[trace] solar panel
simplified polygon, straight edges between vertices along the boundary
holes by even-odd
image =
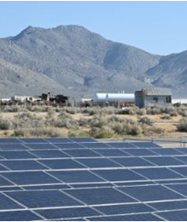
[[[162,148],[162,147],[152,142],[132,142],[133,145],[140,148]]]
[[[6,192],[6,195],[9,196],[25,206],[31,208],[48,207],[52,207],[71,206],[75,206],[82,205],[81,203],[71,198],[67,195],[59,191],[39,191],[35,190],[37,191],[20,191]]]
[[[63,181],[63,182],[70,183],[87,182],[96,182],[103,181],[103,180],[92,173],[88,171],[70,171],[72,172],[66,171],[52,171],[54,172],[50,172],[50,176],[51,175]]]
[[[0,155],[6,159],[10,159],[8,160],[13,159],[31,159],[36,158],[35,156],[30,153],[26,151],[10,151],[12,152],[8,151],[2,151],[1,153],[0,151]]]
[[[10,160],[12,161],[2,161],[1,163],[6,167],[7,167],[12,170],[39,170],[47,169],[48,168],[39,163],[33,160],[23,160],[21,161],[17,160],[19,161],[12,160],[14,161]]]
[[[48,143],[45,139],[39,138],[30,138],[32,139],[28,138],[19,138],[19,142],[20,141],[23,143]]]
[[[25,146],[24,146],[21,144],[0,144],[0,150],[3,151],[8,151],[23,150],[28,150],[29,148]]]
[[[112,188],[89,188],[87,189],[77,189],[65,190],[65,192],[69,194],[79,200],[87,204],[94,205],[104,204],[115,203],[126,203],[135,202],[137,201],[130,197],[125,194],[123,194],[117,190],[116,190]]]
[[[95,139],[91,138],[85,138],[81,137],[79,138],[70,138],[72,141],[80,143],[84,143],[97,142]]]
[[[93,209],[88,207],[80,207],[76,208],[76,207],[74,208],[56,209],[40,210],[36,211],[37,213],[41,215],[45,218],[50,219],[56,219],[67,218],[80,217],[91,216],[95,216],[99,215],[99,213]]]
[[[21,209],[24,207],[20,205],[15,202],[6,196],[0,193],[0,203],[2,203],[0,206],[0,210],[4,210],[7,209],[5,210],[12,209]]]
[[[35,158],[60,158],[67,157],[69,156],[65,153],[58,150],[49,150],[41,151],[37,150],[39,151],[30,151],[30,153],[35,155]]]
[[[29,149],[36,150],[51,149],[59,149],[56,147],[51,144],[45,143],[47,144],[43,143],[45,144],[36,143],[34,144],[26,144],[26,145]]]
[[[131,156],[128,154],[124,151],[124,152],[118,149],[98,149],[100,150],[96,150],[96,152],[103,156],[109,157],[110,155],[111,157],[118,156]]]
[[[16,220],[61,220],[65,221],[94,220],[102,221],[109,220],[121,220],[125,221],[138,220],[148,221],[157,220],[179,220],[186,219],[187,199],[187,193],[186,188],[187,184],[186,149],[184,148],[175,149],[169,148],[163,148],[153,143],[141,142],[98,142],[91,138],[54,138],[14,139],[0,139],[0,221],[7,220],[11,221]]]
[[[133,169],[133,171],[138,173],[150,179],[167,179],[182,178],[182,175],[180,175],[174,172],[169,169],[165,168],[150,168],[146,169]]]
[[[118,188],[126,194],[128,194],[133,197],[139,200],[140,201],[148,201],[165,200],[184,199],[184,196],[177,193],[167,188],[160,185],[151,185],[147,186],[145,185],[141,185],[143,186],[132,187]]]
[[[54,144],[57,148],[62,149],[73,149],[78,148],[82,149],[85,148],[82,144],[74,143],[61,143],[57,144]]]
[[[137,148],[137,147],[130,143],[124,142],[112,142],[110,143],[106,143],[106,145],[108,145],[114,148]]]
[[[97,217],[87,218],[91,221],[161,221],[163,220],[158,217],[150,213],[142,213],[144,214],[131,215],[127,215],[111,216]]]
[[[184,165],[184,163],[183,162],[172,157],[145,157],[145,159],[159,166],[169,166],[180,165]]]
[[[2,173],[3,176],[13,182],[19,185],[23,185],[38,184],[44,184],[59,183],[59,181],[50,176],[44,172],[40,172],[42,171],[38,172],[12,172]],[[0,184],[3,185],[10,185],[11,183],[5,180],[4,179],[4,184],[1,178],[0,176]]]
[[[73,160],[69,159],[55,159],[51,160],[40,160],[40,162],[44,164],[50,168],[53,169],[71,169],[84,168],[86,167],[82,165]]]
[[[127,169],[117,169],[119,170],[114,169],[112,170],[93,170],[94,173],[104,178],[109,181],[132,181],[145,180],[145,178],[144,177],[137,174]]]
[[[0,217],[1,221],[25,221],[40,220],[43,218],[34,213],[28,210],[21,211],[17,210],[16,211],[0,212]]]
[[[144,166],[154,166],[154,164],[152,164],[149,162],[145,160],[140,157],[139,158],[137,157],[128,157],[126,158],[112,158],[112,160],[113,160],[119,164],[120,164],[126,167],[130,167],[137,166],[135,167]]]
[[[88,149],[73,149],[69,150],[65,150],[63,151],[72,157],[96,157],[100,156],[100,155],[93,151]]]
[[[88,159],[79,159],[78,161],[83,164],[90,168],[100,168],[105,167],[103,168],[119,167],[119,165],[115,163],[108,159],[104,158],[90,158]]]
[[[165,212],[157,213],[158,216],[160,216],[166,220],[175,221],[186,221],[187,215],[187,210],[177,210],[179,211],[175,211]]]

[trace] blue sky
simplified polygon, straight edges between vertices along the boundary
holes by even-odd
[[[154,54],[164,55],[181,52],[187,50],[187,2],[106,2],[53,2],[28,2],[0,2],[0,7],[1,11],[0,16],[0,37],[14,36],[30,25],[36,27],[51,28],[60,25],[68,25],[73,24],[83,26],[88,29],[99,34],[108,39],[137,47]]]

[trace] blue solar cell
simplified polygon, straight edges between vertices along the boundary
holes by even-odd
[[[65,150],[64,152],[73,157],[95,157],[100,156],[100,155],[91,150],[87,149],[71,149],[69,150]]]
[[[35,156],[30,153],[26,151],[1,151],[0,154],[1,156],[7,159],[31,159],[36,158]]]
[[[89,182],[98,182],[103,181],[102,179],[93,174],[88,171],[54,171],[49,173],[51,174],[51,175],[63,181],[64,182],[68,183]]]
[[[5,179],[1,176],[0,177],[0,186],[13,185],[13,184],[9,182],[9,181]],[[0,174],[3,175],[3,173]]]
[[[101,155],[109,157],[110,156],[131,156],[129,154],[125,153],[125,150],[124,152],[118,149],[100,149],[95,151],[97,152]]]
[[[19,138],[20,141],[24,143],[29,143],[27,144],[32,143],[48,143],[45,139],[39,138]]]
[[[145,178],[140,176],[137,174],[127,169],[121,169],[117,170],[113,169],[115,170],[93,170],[93,172],[106,179],[110,181],[129,181],[133,180],[136,181],[141,180],[145,180]]]
[[[145,160],[141,158],[135,157],[129,157],[125,158],[113,158],[111,159],[118,163],[122,165],[127,167],[140,166],[152,166],[154,165]]]
[[[178,159],[179,161],[183,161],[181,162],[185,163],[186,166],[187,162],[187,156],[178,156],[174,158]]]
[[[56,180],[47,174],[43,172],[8,172],[6,173],[2,173],[2,175],[15,183],[19,185],[23,185],[40,184],[45,184],[56,183],[60,183],[58,182],[60,181]],[[6,182],[5,185],[9,185],[10,184]],[[1,183],[1,177],[0,179],[0,185]]]
[[[105,143],[102,143],[94,142],[92,143],[83,143],[82,145],[87,148],[112,148]]]
[[[69,143],[73,141],[69,138],[46,138],[45,140],[52,143]]]
[[[39,161],[52,169],[67,169],[84,168],[86,167],[82,165],[73,160],[69,159],[57,159],[53,160],[41,160]]]
[[[4,144],[19,144],[22,142],[18,140],[19,139],[13,138],[0,138],[0,145],[1,143]]]
[[[65,190],[65,192],[82,201],[87,204],[91,204],[95,205],[99,204],[120,203],[137,202],[135,200],[124,194],[123,194],[116,190],[112,188],[91,188],[87,189],[77,189]]]
[[[69,218],[83,217],[88,216],[96,216],[100,214],[96,211],[88,207],[80,207],[78,208],[74,207],[74,208],[56,209],[41,210],[37,210],[36,212],[44,217],[44,218],[49,219],[57,219],[64,218],[62,219]]]
[[[0,171],[6,171],[9,170],[5,168],[5,167],[0,164]]]
[[[122,187],[127,186],[133,186],[144,185],[155,184],[155,182],[153,181],[140,181],[130,182],[126,181],[128,182],[115,182],[115,185],[120,187],[124,186]]]
[[[186,221],[187,215],[187,210],[180,210],[176,211],[171,211],[167,212],[155,213],[160,216],[161,216],[161,217],[166,219],[168,221]]]
[[[134,169],[133,171],[138,173],[150,179],[168,179],[181,178],[183,177],[178,174],[166,168],[149,168],[147,169]]]
[[[167,187],[171,188],[171,189],[180,193],[183,195],[187,196],[187,193],[186,184],[174,184],[170,185],[167,185]]]
[[[162,184],[184,184],[182,183],[187,184],[187,179],[181,179],[183,180],[179,179],[174,179],[176,180],[172,179],[174,180],[169,179],[171,180],[161,180],[157,181],[157,183]]]
[[[187,148],[176,148],[178,152],[180,152],[182,154],[187,154]]]
[[[26,210],[22,211],[14,211],[4,212],[0,212],[0,217],[1,221],[26,221],[41,220],[42,218],[37,215],[36,216],[33,212]]]
[[[159,155],[166,156],[181,155],[181,154],[177,149],[169,148],[166,148],[162,149],[153,149],[152,152],[154,152]]]
[[[103,213],[107,215],[122,214],[134,213],[147,212],[152,212],[153,210],[152,208],[147,206],[143,204],[137,203],[139,204],[132,204],[120,205],[104,206],[96,207],[96,209]]]
[[[108,145],[114,148],[137,148],[137,147],[130,143],[124,142],[113,142],[109,143],[105,143]]]
[[[26,147],[21,144],[3,144],[5,145],[0,144],[0,150],[4,151],[8,151],[13,150],[11,151],[20,150],[26,150],[30,149]]]
[[[34,157],[36,158],[38,157],[39,158],[57,158],[68,157],[68,155],[63,152],[62,152],[58,150],[47,150],[43,151],[31,151],[31,154],[33,154],[37,156],[37,157]]]
[[[156,208],[158,210],[162,211],[167,210],[182,209],[187,209],[187,201],[181,201],[180,199],[180,201],[162,202],[152,203],[148,204],[152,207]]]
[[[88,159],[79,159],[78,161],[82,163],[88,167],[93,168],[99,168],[114,167],[119,167],[119,165],[105,158],[90,158]]]
[[[38,143],[36,144],[26,144],[26,146],[33,150],[39,150],[48,149],[50,150],[59,149],[51,144],[47,144],[49,143],[43,144]]]
[[[85,143],[94,142],[98,142],[94,139],[92,138],[88,138],[81,137],[77,138],[70,138],[72,141],[80,143]]]
[[[159,166],[170,166],[179,165],[183,165],[185,164],[180,161],[172,157],[146,157],[144,158],[151,162]]]
[[[183,196],[176,193],[160,185],[151,185],[147,186],[146,185],[142,186],[130,187],[121,188],[117,188],[120,190],[127,194],[128,194],[137,199],[141,201],[148,201],[165,200],[180,199],[184,198]]]
[[[187,167],[171,167],[172,170],[176,171],[176,172],[181,174],[187,177]]]
[[[33,160],[20,160],[22,161],[16,160],[9,160],[5,161],[0,162],[6,167],[10,168],[12,170],[35,170],[46,169],[48,168],[44,166]]]
[[[112,216],[96,217],[88,218],[88,217],[86,218],[90,220],[91,221],[161,221],[163,220],[158,217],[150,213],[145,213],[143,214],[127,215]]]
[[[162,147],[152,142],[132,142],[133,145],[140,148],[162,148]]]
[[[34,190],[36,191],[22,191],[6,192],[6,194],[24,205],[24,206],[32,208],[47,207],[52,207],[69,206],[73,206],[82,205],[77,201],[71,198],[65,194],[59,191],[38,191]]]
[[[81,149],[86,148],[82,145],[77,143],[61,143],[59,144],[55,144],[55,146],[59,149],[78,149],[76,148]]]
[[[0,193],[0,210],[16,209],[21,209],[24,208],[9,198],[4,195]]]
[[[156,154],[150,150],[146,149],[140,149],[142,148],[138,149],[126,149],[125,152],[126,152],[133,156],[156,156]]]

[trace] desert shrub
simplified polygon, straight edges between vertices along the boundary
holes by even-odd
[[[5,106],[3,110],[3,112],[19,112],[20,111],[20,107],[17,105],[13,105],[9,106]]]
[[[180,132],[187,132],[187,118],[182,118],[179,122],[177,126],[177,130]]]
[[[76,120],[70,119],[58,119],[54,122],[54,126],[60,128],[68,128],[66,129],[74,128],[78,128],[79,126],[78,122]]]
[[[107,118],[107,122],[109,123],[118,122],[122,122],[123,120],[114,115],[112,116]]]
[[[60,114],[58,116],[59,118],[68,119],[72,119],[71,115],[69,114],[65,111],[60,111]]]
[[[146,107],[146,113],[150,115],[159,115],[164,112],[163,111],[162,107],[156,106],[152,106],[154,107]]]
[[[10,120],[6,119],[0,119],[0,130],[8,130],[12,128],[12,122]]]
[[[89,132],[90,136],[96,138],[111,138],[115,136],[113,135],[115,135],[113,130],[112,129],[108,129],[93,127]]]
[[[84,131],[70,130],[68,133],[68,137],[90,137],[90,136],[89,132]]]
[[[87,119],[86,118],[82,118],[78,120],[79,127],[80,126],[85,127],[89,126],[89,123]]]
[[[47,110],[47,114],[50,116],[54,116],[56,112],[56,109],[52,107],[48,107]]]
[[[94,115],[94,116],[89,122],[91,127],[100,127],[101,128],[105,126],[106,124],[107,126],[107,119],[101,117],[96,115]]]
[[[160,118],[164,120],[170,120],[171,118],[170,114],[166,114],[160,117]]]
[[[142,116],[142,115],[146,115],[146,109],[142,109],[144,108],[140,109],[137,109],[136,114]]]
[[[64,137],[64,134],[61,132],[55,129],[39,128],[35,129],[31,129],[27,131],[27,137]]]
[[[20,129],[16,129],[15,131],[14,129],[14,132],[12,136],[17,137],[24,137],[25,135],[25,131]]]
[[[139,123],[144,124],[151,126],[153,125],[153,121],[149,118],[145,116],[146,117],[143,117],[139,119]]]
[[[67,112],[66,113],[72,114],[72,115],[77,113],[77,108],[73,107],[64,107],[60,110]]]

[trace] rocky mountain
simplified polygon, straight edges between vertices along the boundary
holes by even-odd
[[[142,50],[125,44],[113,42],[80,26],[71,25],[69,26],[59,26],[55,28],[48,29],[29,27],[16,36],[0,39],[0,97],[15,95],[33,95],[48,91],[76,96],[85,95],[91,95],[96,92],[117,92],[122,90],[131,93],[144,87],[151,87],[155,86],[162,87],[168,87],[178,94],[183,94],[187,86],[186,82],[187,78],[187,51],[182,53],[163,56],[153,55]]]

